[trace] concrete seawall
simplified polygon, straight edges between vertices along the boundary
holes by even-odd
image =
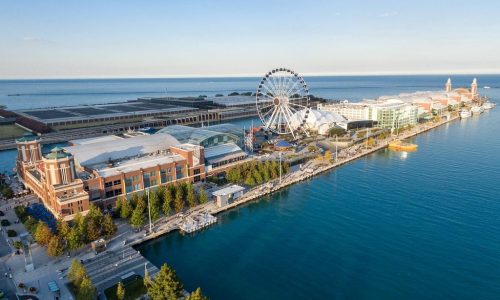
[[[387,147],[390,142],[397,139],[406,139],[431,130],[460,118],[456,115],[447,120],[430,125],[420,125],[412,130],[389,138],[375,146],[371,147],[367,149],[363,148],[358,149],[359,153],[340,159],[332,163],[320,162],[310,162],[300,171],[290,173],[283,177],[281,183],[276,179],[269,182],[253,188],[246,193],[240,198],[234,202],[224,207],[218,207],[211,202],[192,209],[187,213],[205,210],[211,214],[216,214],[236,207],[251,201],[257,200],[264,196],[274,193],[291,185],[311,178],[356,160],[362,157],[373,153]],[[132,245],[137,245],[151,240],[178,229],[178,224],[180,221],[177,216],[172,216],[159,225],[154,232],[131,242]]]

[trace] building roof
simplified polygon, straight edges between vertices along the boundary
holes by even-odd
[[[39,138],[37,137],[39,136],[34,135],[30,133],[25,133],[22,137],[17,139],[16,141],[19,142],[28,142],[33,141]]]
[[[241,129],[235,125],[229,124],[220,124],[216,125],[198,128],[180,125],[174,125],[168,126],[158,131],[156,134],[167,133],[175,137],[179,142],[199,145],[203,143],[206,139],[220,135],[227,134],[232,135],[236,138],[240,138],[243,133]]]
[[[47,283],[49,291],[53,292],[51,293],[56,293],[60,291],[60,289],[56,281],[50,281]]]
[[[246,154],[240,147],[233,143],[226,143],[228,144],[223,144],[211,147],[205,149],[205,158],[209,164],[212,164],[221,161],[242,156],[246,156]]]
[[[96,143],[100,142],[113,141],[119,140],[124,138],[114,135],[107,135],[105,136],[95,137],[79,139],[69,141],[70,144],[73,145],[80,145]]]
[[[340,115],[334,112],[318,110],[310,109],[304,124],[309,128],[320,131],[324,131],[329,128],[339,123],[347,123],[347,119]],[[292,127],[296,128],[300,127],[305,116],[306,111],[305,109],[297,112],[293,115],[290,122]]]
[[[87,166],[105,163],[130,157],[134,157],[156,152],[168,150],[172,146],[178,145],[180,144],[178,140],[172,136],[166,133],[161,134],[138,136],[110,141],[103,141],[94,143],[65,147],[66,151],[74,155],[76,162],[82,166]]]
[[[237,192],[245,190],[245,188],[237,185],[233,185],[216,191],[212,193],[212,195],[217,196],[222,196],[236,193]]]
[[[278,141],[275,145],[275,147],[288,148],[292,146],[291,144],[284,140],[282,140]]]
[[[70,154],[64,152],[64,149],[56,146],[56,147],[53,148],[50,153],[48,153],[45,157],[48,159],[60,159],[65,158],[70,156]]]
[[[139,157],[132,158],[130,159],[117,162],[110,166],[103,164],[99,166],[94,166],[97,168],[96,170],[100,177],[107,177],[121,174],[139,170],[141,169],[145,169],[172,162],[182,161],[184,159],[181,155],[169,153],[159,153],[161,154],[150,155]]]

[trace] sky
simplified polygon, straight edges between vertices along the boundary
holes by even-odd
[[[171,0],[165,1],[45,0],[4,1],[0,1],[0,78],[60,78],[237,76],[260,75],[275,67],[287,67],[306,75],[410,74],[500,73],[500,17],[500,1],[442,1],[438,0],[400,1],[379,0],[375,1],[309,1],[279,0],[233,1]]]

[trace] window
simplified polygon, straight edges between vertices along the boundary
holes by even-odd
[[[115,191],[114,189],[114,194],[115,196],[120,195],[122,194],[122,190],[120,189],[116,189]]]
[[[114,192],[112,189],[111,191],[107,191],[106,194],[106,198],[113,197],[114,196]]]
[[[113,181],[113,185],[120,185],[121,184],[121,180],[120,179],[118,180]]]
[[[184,166],[180,165],[182,166],[176,166],[176,179],[180,179],[184,177],[185,177],[184,172]]]
[[[109,182],[105,182],[105,188],[111,187],[113,184],[111,181]]]

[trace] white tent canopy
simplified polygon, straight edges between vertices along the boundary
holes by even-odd
[[[305,122],[305,128],[318,133],[319,134],[326,134],[331,127],[339,126],[348,122],[344,117],[334,112],[314,110],[310,109],[309,113]],[[306,109],[297,112],[292,116],[291,121],[291,127],[298,129],[300,126],[300,122],[304,119],[306,114]]]

